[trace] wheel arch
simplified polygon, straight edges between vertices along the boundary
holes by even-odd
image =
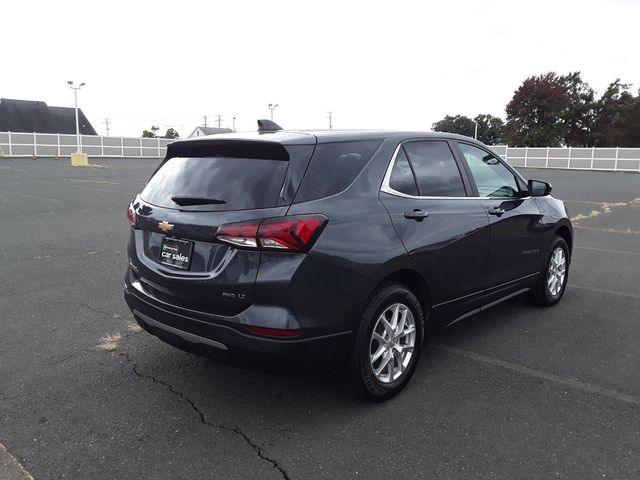
[[[407,287],[417,298],[422,308],[425,321],[429,318],[429,314],[432,304],[431,290],[426,280],[421,273],[416,270],[409,268],[402,268],[391,272],[381,278],[372,290],[372,295],[379,290],[381,286],[391,283],[398,283]]]
[[[573,243],[573,237],[572,233],[570,229],[567,225],[560,225],[556,230],[553,235],[557,235],[563,238],[567,244],[570,253],[572,253]]]

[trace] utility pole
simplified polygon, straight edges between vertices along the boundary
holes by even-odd
[[[221,128],[222,118],[223,117],[219,114],[216,114],[216,121],[218,128]]]
[[[474,139],[478,140],[477,139],[478,127],[478,122],[474,120],[475,126],[474,135]]]
[[[235,133],[236,129],[236,125],[235,127],[236,122],[236,118],[235,115],[232,119],[232,129]]]
[[[203,116],[204,122],[204,126],[206,129],[207,125],[207,116],[205,115]]]
[[[268,108],[270,109],[270,118],[273,122],[273,114],[274,110],[278,107],[278,104],[270,104],[272,103],[268,104]]]
[[[333,113],[332,111],[328,111],[327,114],[329,121],[329,129],[332,129],[332,125]]]
[[[106,128],[106,134],[107,138],[109,136],[110,128],[110,122],[109,118],[105,118],[103,123],[105,124]]]

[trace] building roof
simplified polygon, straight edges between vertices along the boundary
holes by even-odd
[[[209,135],[227,133],[233,133],[233,129],[226,128],[208,127],[200,126],[195,128],[194,130],[194,134],[196,130],[200,130],[204,135]]]
[[[0,131],[72,134],[76,133],[74,108],[64,107],[50,107],[44,102],[38,101],[7,99],[1,98],[0,103]],[[78,112],[79,119],[80,133],[84,135],[97,135],[97,133],[80,108]]]

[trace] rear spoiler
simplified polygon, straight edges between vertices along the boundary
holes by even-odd
[[[269,141],[220,138],[221,139],[209,138],[204,138],[200,139],[171,142],[167,147],[167,153],[163,162],[173,157],[217,157],[250,158],[285,161],[289,161],[289,154],[285,147],[280,143]]]

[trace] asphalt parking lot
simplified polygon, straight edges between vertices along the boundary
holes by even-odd
[[[520,297],[459,323],[435,336],[407,390],[385,404],[364,403],[354,398],[334,375],[291,375],[243,370],[179,351],[149,335],[128,329],[132,319],[122,297],[128,230],[125,208],[158,162],[154,160],[95,159],[105,168],[74,169],[65,161],[0,158],[0,478],[72,479],[153,478],[193,479],[424,478],[513,478],[638,479],[640,470],[640,174],[523,169],[524,176],[553,182],[555,196],[565,199],[576,226],[573,262],[565,299],[553,309],[533,307]],[[111,353],[97,348],[105,334],[121,334]]]

